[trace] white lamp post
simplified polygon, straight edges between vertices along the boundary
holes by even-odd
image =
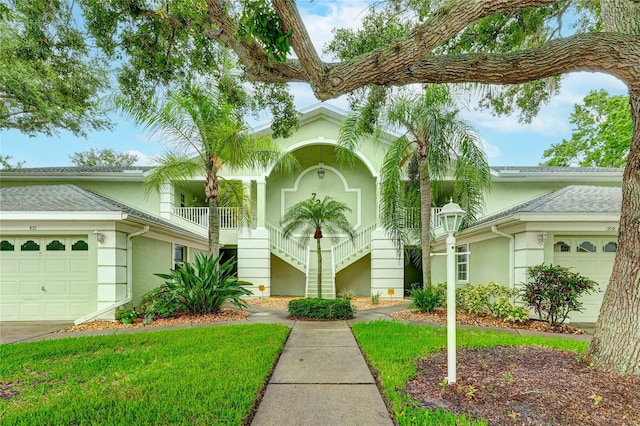
[[[444,231],[448,234],[446,239],[447,251],[447,361],[448,365],[447,372],[447,383],[456,383],[456,311],[455,290],[456,276],[455,247],[456,241],[454,234],[459,228],[466,213],[461,207],[450,199],[450,202],[444,206],[439,214]]]

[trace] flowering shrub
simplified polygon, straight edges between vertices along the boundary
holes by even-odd
[[[456,293],[456,300],[457,306],[472,314],[485,313],[504,321],[513,322],[524,321],[528,320],[528,312],[525,308],[513,305],[512,301],[518,294],[518,289],[510,289],[494,282],[490,282],[483,285],[478,285],[466,284],[462,289],[458,289]]]
[[[521,292],[521,297],[527,305],[535,310],[540,319],[555,325],[563,323],[572,311],[581,311],[582,307],[581,296],[595,291],[598,283],[579,274],[570,272],[567,268],[559,266],[541,264],[527,269],[529,279]]]

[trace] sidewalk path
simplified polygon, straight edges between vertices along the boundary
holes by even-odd
[[[296,321],[252,422],[252,426],[273,425],[283,426],[288,425],[393,425],[380,393],[347,323],[343,321],[333,322],[310,322]]]

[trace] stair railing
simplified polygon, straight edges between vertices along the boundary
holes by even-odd
[[[339,264],[353,254],[370,247],[372,233],[376,228],[377,224],[372,224],[357,233],[353,241],[347,239],[339,243],[332,247],[332,254],[334,261],[334,269],[336,264]]]
[[[305,257],[308,247],[291,238],[285,237],[281,230],[267,223],[266,227],[269,232],[271,246],[281,251],[300,263],[305,264]]]

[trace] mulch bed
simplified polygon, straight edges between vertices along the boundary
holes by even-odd
[[[456,313],[456,324],[500,328],[524,329],[535,331],[565,334],[586,334],[585,331],[571,326],[567,324],[563,324],[556,326],[552,326],[546,322],[542,321],[534,320],[513,323],[494,318],[489,315],[477,314],[470,314],[459,309]],[[411,321],[427,322],[439,324],[446,324],[447,320],[447,315],[446,308],[437,308],[432,312],[428,313],[424,313],[417,310],[408,310],[391,313],[391,317],[398,320]]]
[[[442,408],[456,414],[465,414],[475,418],[487,419],[491,425],[640,425],[640,377],[620,377],[596,371],[577,358],[576,352],[530,347],[498,347],[490,349],[458,350],[457,379],[456,384],[444,385],[442,380],[447,374],[447,356],[445,350],[418,362],[418,368],[421,373],[407,384],[405,391],[420,401],[420,405],[430,410]]]

